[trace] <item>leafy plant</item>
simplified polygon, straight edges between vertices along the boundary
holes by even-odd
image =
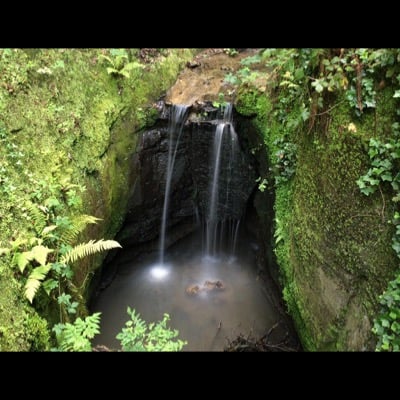
[[[97,242],[93,240],[73,246],[69,245],[89,223],[94,223],[99,219],[94,217],[85,215],[75,219],[76,225],[67,219],[68,223],[60,224],[60,219],[56,217],[56,225],[43,226],[50,220],[45,217],[49,210],[45,207],[36,207],[32,204],[27,204],[37,230],[40,230],[40,237],[31,238],[28,243],[24,240],[13,241],[10,248],[5,248],[0,251],[0,255],[12,253],[11,266],[17,266],[22,274],[29,264],[32,268],[25,285],[25,296],[31,304],[39,288],[43,285],[44,289],[49,296],[53,289],[59,288],[58,304],[65,307],[68,313],[75,313],[78,303],[70,301],[71,296],[61,292],[61,283],[70,281],[73,276],[73,271],[70,266],[76,261],[89,255],[121,246],[118,242],[111,240],[105,240],[101,239]],[[51,271],[53,276],[43,282]],[[47,242],[48,246],[43,243]],[[52,245],[55,247],[47,247]]]
[[[180,334],[177,330],[170,329],[167,325],[170,319],[169,315],[165,313],[162,321],[155,323],[146,324],[135,310],[128,307],[127,312],[130,318],[125,324],[125,326],[119,334],[115,337],[120,341],[123,351],[180,351],[187,342],[175,338]]]
[[[392,130],[394,137],[387,142],[383,143],[377,139],[371,138],[369,142],[369,149],[368,153],[371,166],[366,174],[360,177],[356,182],[362,193],[368,196],[376,191],[380,183],[385,182],[389,182],[394,190],[399,193],[400,189],[400,174],[396,164],[396,160],[400,159],[400,144],[398,137],[397,129],[399,124],[395,123]]]
[[[226,54],[231,57],[237,56],[238,52],[236,49],[232,48],[224,48],[223,50],[225,54]]]
[[[279,149],[276,153],[276,158],[275,163],[272,169],[275,177],[275,184],[278,185],[289,180],[294,175],[296,167],[297,160],[296,155],[297,147],[294,143],[288,142],[284,138],[280,138],[274,141],[274,143]]]
[[[124,49],[110,49],[110,56],[107,56],[101,53],[100,57],[107,61],[109,65],[106,69],[108,74],[119,76],[122,76],[126,78],[130,78],[130,72],[134,70],[139,70],[145,68],[142,64],[136,61],[129,62],[129,57],[127,51]]]
[[[268,180],[265,178],[261,180],[261,177],[259,177],[256,181],[258,184],[259,182],[258,189],[263,193],[267,187],[268,183]]]
[[[389,282],[388,288],[379,298],[379,302],[382,307],[379,316],[374,321],[374,325],[372,329],[373,333],[378,337],[378,342],[376,346],[376,351],[400,351],[400,272],[395,279]]]
[[[396,195],[392,198],[394,208],[400,199],[400,181],[399,162],[400,157],[399,128],[399,124],[395,123],[392,127],[392,132],[394,137],[385,143],[373,138],[369,140],[369,149],[368,153],[371,166],[366,174],[362,176],[356,181],[358,186],[363,194],[368,196],[375,192],[380,185],[389,182]],[[378,342],[376,346],[376,351],[400,351],[400,272],[398,272],[394,280],[390,281],[386,290],[379,298],[379,302],[382,306],[380,312],[374,321],[374,325],[372,331],[378,338]],[[392,222],[395,226],[395,231],[392,240],[392,248],[400,259],[400,212],[395,210]]]
[[[64,324],[60,323],[55,325],[52,330],[55,332],[58,346],[52,349],[54,351],[60,351],[67,352],[71,351],[78,352],[87,352],[91,351],[91,339],[93,339],[95,335],[100,333],[100,317],[101,313],[98,312],[86,317],[83,321],[81,318],[77,318],[73,323],[68,323]]]
[[[283,239],[284,241],[284,236],[283,231],[284,233],[284,227],[281,221],[277,218],[275,218],[275,223],[276,225],[274,233],[275,243],[275,245],[278,245]]]
[[[213,107],[218,108],[222,108],[226,107],[227,103],[225,100],[225,96],[223,92],[222,94],[221,91],[218,95],[218,99],[213,101],[212,103]]]

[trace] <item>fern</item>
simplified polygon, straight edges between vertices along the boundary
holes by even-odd
[[[39,235],[47,225],[47,217],[46,208],[37,205],[31,202],[28,202],[26,206],[27,209],[30,217],[33,221],[34,228],[37,234]]]
[[[21,273],[23,273],[26,267],[30,261],[35,260],[42,266],[46,264],[47,257],[49,253],[54,251],[42,245],[38,245],[33,247],[30,251],[20,253],[16,253],[15,257],[14,262],[18,267]]]
[[[65,244],[72,244],[78,237],[80,233],[84,231],[84,230],[88,224],[95,224],[102,219],[92,216],[88,215],[80,215],[74,217],[68,226],[59,226],[60,236],[60,241]]]
[[[77,318],[74,323],[58,324],[54,326],[53,330],[56,334],[58,346],[54,351],[75,351],[79,352],[86,351],[91,351],[91,344],[90,340],[97,334],[100,333],[100,317],[101,313],[98,312],[86,317],[83,321],[81,318]]]
[[[44,279],[51,268],[51,264],[45,264],[47,265],[42,265],[33,269],[33,270],[29,276],[27,281],[25,285],[25,295],[31,304],[33,301],[33,299],[43,280]]]
[[[120,331],[116,337],[120,342],[123,351],[178,351],[182,350],[183,346],[187,345],[187,341],[183,341],[176,338],[179,334],[178,330],[171,329],[167,325],[170,320],[169,314],[165,313],[164,314],[163,320],[156,323],[150,323],[148,326],[146,323],[135,310],[128,307],[127,311],[130,318],[125,324],[125,327]]]
[[[61,259],[61,262],[66,264],[74,262],[79,259],[98,252],[108,250],[115,248],[122,247],[119,243],[113,240],[105,240],[101,239],[98,241],[90,240],[89,242],[80,244],[76,246],[65,254]]]

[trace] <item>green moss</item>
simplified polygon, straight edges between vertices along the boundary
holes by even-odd
[[[361,117],[356,117],[343,97],[332,99],[334,106],[328,116],[317,117],[313,130],[299,124],[298,129],[288,129],[291,123],[298,120],[300,111],[297,106],[289,110],[283,123],[278,123],[274,111],[274,98],[249,87],[242,87],[238,94],[237,110],[247,116],[255,116],[254,124],[263,134],[270,165],[274,163],[277,149],[274,141],[282,136],[298,145],[297,167],[294,179],[278,186],[275,192],[275,220],[279,227],[279,234],[282,238],[273,250],[280,268],[283,295],[305,350],[350,350],[371,348],[370,322],[378,309],[377,297],[384,289],[396,266],[395,254],[391,249],[392,226],[386,222],[392,217],[389,202],[391,192],[388,186],[368,199],[360,193],[355,181],[369,168],[366,141],[371,137],[388,137],[395,117],[393,89],[387,88],[377,93],[377,111],[366,110]],[[350,122],[356,127],[356,133],[351,129]]]
[[[60,196],[59,185],[65,180],[86,187],[82,204],[74,207],[63,206],[63,214],[91,214],[103,219],[100,223],[89,227],[78,240],[83,241],[102,238],[112,238],[120,228],[126,212],[127,194],[135,173],[131,168],[131,156],[135,151],[138,135],[143,128],[154,120],[156,113],[153,103],[172,84],[180,69],[194,53],[189,49],[170,49],[153,62],[130,74],[129,78],[110,76],[106,70],[107,66],[100,55],[109,53],[107,49],[74,50],[70,49],[34,49],[34,51],[14,50],[0,50],[0,110],[2,114],[1,136],[7,138],[0,143],[3,149],[7,146],[7,152],[0,153],[0,247],[8,247],[11,239],[20,236],[28,237],[34,235],[32,223],[27,217],[25,203],[29,198],[43,205],[45,200],[52,195]],[[44,350],[48,348],[49,336],[46,321],[37,315],[21,294],[21,276],[16,281],[5,257],[0,257],[0,345],[0,350]],[[84,260],[75,266],[73,299],[80,302],[79,313],[86,314],[85,294],[93,272],[105,257],[101,254]],[[45,295],[39,295],[35,302],[48,319],[50,328],[56,321],[58,314]]]
[[[1,295],[0,310],[0,351],[42,351],[49,350],[50,338],[46,320],[42,318],[23,300],[21,284],[14,279],[9,269],[2,272],[2,279],[0,279],[0,291]]]

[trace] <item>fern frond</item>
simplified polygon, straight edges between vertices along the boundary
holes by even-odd
[[[57,227],[56,225],[49,225],[51,226],[46,226],[43,230],[41,234],[42,237],[44,237],[54,230],[58,228]]]
[[[47,216],[45,212],[41,209],[38,208],[41,207],[31,202],[28,202],[26,207],[33,222],[34,228],[37,234],[40,234],[43,230],[47,224]]]
[[[60,239],[62,243],[72,245],[77,238],[81,232],[85,229],[88,224],[94,224],[101,220],[101,219],[93,216],[84,214],[84,215],[75,216],[71,221],[71,224],[60,233]]]
[[[30,252],[31,252],[32,258],[36,260],[40,265],[44,266],[46,263],[47,258],[48,254],[54,251],[55,250],[50,249],[47,247],[40,245],[36,245],[38,246],[33,247]]]
[[[26,251],[28,252],[17,253],[13,259],[13,263],[17,265],[21,273],[23,273],[25,268],[28,264],[33,258],[32,254],[30,251]]]
[[[119,247],[120,248],[122,247],[119,243],[113,240],[105,240],[101,239],[98,241],[90,240],[89,242],[80,244],[73,248],[62,257],[61,262],[67,264],[72,263],[81,258],[83,258],[89,255]]]
[[[28,302],[32,303],[37,291],[39,288],[43,280],[44,279],[51,268],[51,264],[46,264],[48,265],[42,265],[34,269],[29,276],[27,281],[25,285],[25,297],[30,301]]]

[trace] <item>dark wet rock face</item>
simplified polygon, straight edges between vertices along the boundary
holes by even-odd
[[[188,120],[185,124],[178,148],[172,177],[167,230],[174,226],[179,232],[179,225],[184,225],[183,231],[174,235],[168,234],[167,246],[183,235],[188,233],[196,227],[196,216],[207,218],[210,198],[210,183],[213,172],[212,162],[214,139],[217,121],[200,121],[197,116],[206,113],[200,107]],[[129,209],[125,224],[118,238],[123,245],[138,244],[157,239],[159,235],[165,190],[168,158],[168,108],[166,106],[154,128],[143,133],[136,153],[133,158],[133,168],[137,173],[131,192]],[[234,153],[232,149],[231,137],[226,131],[222,142],[217,213],[219,219],[239,219],[245,211],[247,202],[255,186],[256,174],[253,160],[241,137],[241,132],[237,132],[238,137]],[[210,104],[204,104],[205,108],[210,108]]]
[[[248,199],[255,186],[256,175],[252,160],[250,158],[247,149],[242,148],[240,142],[240,135],[238,132],[239,140],[234,142],[228,130],[232,128],[226,126],[222,141],[220,160],[218,186],[218,197],[217,214],[219,220],[226,219],[240,219],[245,210]],[[193,181],[195,186],[197,203],[199,207],[200,213],[204,216],[208,215],[210,196],[210,185],[214,171],[212,162],[213,152],[213,145],[216,128],[216,122],[208,122],[194,123],[192,126],[191,149],[191,168]]]

